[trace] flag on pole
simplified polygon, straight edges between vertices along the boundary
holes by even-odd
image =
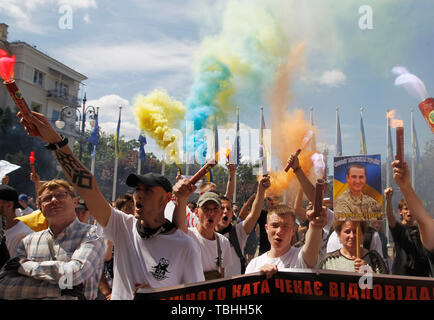
[[[417,137],[416,131],[414,123],[414,119],[412,116],[412,129],[411,140],[412,144],[415,163],[416,164],[417,164],[418,169],[421,169],[421,160],[419,147]]]
[[[146,162],[146,156],[145,152],[144,147],[147,143],[146,137],[141,134],[140,134],[138,138],[139,143],[140,141],[139,153],[139,157],[141,162]]]
[[[236,131],[236,135],[234,143],[234,148],[233,148],[235,155],[235,161],[236,165],[239,165],[240,160],[241,156],[240,151],[240,134],[239,115],[239,108],[237,108],[237,118]]]
[[[271,165],[270,153],[268,149],[268,147],[264,138],[264,131],[266,128],[265,122],[263,114],[263,107],[261,107],[260,110],[260,129],[259,154],[260,166],[261,174],[268,174],[269,169],[268,171],[270,165]]]
[[[365,155],[367,155],[367,149],[365,135],[363,123],[363,108],[360,108],[360,133],[361,145],[360,154]]]
[[[339,112],[339,108],[336,108],[336,156],[342,156],[342,142],[340,125]]]
[[[121,118],[121,108],[120,106],[119,112],[119,116],[117,126],[116,133],[114,137],[115,143],[115,152],[116,158],[120,158],[121,157],[121,153],[119,143],[120,130]]]
[[[387,117],[387,158],[388,162],[392,162],[394,153],[392,137],[391,130],[390,119],[391,118]]]
[[[100,138],[99,129],[98,118],[98,114],[96,114],[95,117],[95,125],[87,141],[93,145],[91,155],[92,158],[94,158],[96,153],[96,148],[98,144]]]

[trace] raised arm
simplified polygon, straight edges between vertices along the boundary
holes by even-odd
[[[252,207],[249,214],[243,222],[243,227],[246,233],[246,234],[250,234],[253,230],[260,215],[263,207],[265,195],[265,191],[270,187],[270,177],[266,175],[261,178],[258,184],[257,191]]]
[[[226,191],[225,196],[226,197],[232,201],[235,188],[235,180],[236,168],[236,164],[233,164],[229,163],[228,165],[227,163],[228,173],[228,179]]]
[[[384,190],[385,202],[385,208],[386,216],[390,228],[394,228],[396,225],[397,221],[393,211],[392,202],[393,192],[393,188],[389,187]]]
[[[302,207],[304,206],[302,205],[303,199],[303,193],[304,195],[302,188],[299,188],[298,193],[297,191],[296,197],[294,203],[294,208],[295,214],[297,218],[300,222],[304,222],[307,220],[306,215],[306,209]]]
[[[189,179],[179,179],[173,187],[173,192],[177,200],[177,203],[174,210],[172,218],[172,222],[181,230],[185,233],[189,232],[188,231],[186,219],[186,209],[188,200],[191,195],[196,189],[196,187],[190,183]]]
[[[315,187],[306,176],[301,167],[298,158],[299,157],[294,154],[293,153],[288,160],[288,164],[292,162],[292,166],[291,167],[299,182],[301,186],[304,193],[307,196],[308,200],[314,203],[315,197]]]
[[[398,159],[392,162],[393,172],[393,176],[401,191],[407,203],[408,208],[417,221],[420,232],[421,240],[426,249],[430,251],[434,251],[434,220],[427,212],[422,202],[415,192],[412,186],[411,186],[409,170],[407,165],[404,161],[401,166]]]
[[[306,214],[308,220],[310,221],[308,230],[305,236],[305,243],[302,248],[302,252],[303,258],[306,264],[310,268],[315,268],[318,262],[319,251],[321,246],[322,240],[322,230],[327,223],[326,207],[323,206],[323,210],[321,212],[319,216],[314,217],[314,210],[308,210]]]
[[[239,213],[238,218],[241,220],[245,220],[245,219],[248,215],[250,211],[249,210],[256,196],[256,193],[253,193],[249,198],[243,205]]]
[[[110,205],[105,199],[98,187],[96,180],[89,170],[77,159],[67,144],[53,151],[53,152],[61,167],[68,181],[82,198],[83,198],[92,214],[101,226],[105,227],[110,217],[111,211]],[[49,144],[55,144],[61,142],[62,138],[54,129],[43,114],[32,112],[31,123],[21,119],[21,123],[29,134],[33,131],[32,128],[37,128],[40,134],[40,138],[45,142]],[[21,117],[20,112],[17,116]]]

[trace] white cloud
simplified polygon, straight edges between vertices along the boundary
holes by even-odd
[[[345,84],[347,78],[345,74],[341,71],[338,69],[328,71],[324,71],[319,80],[319,83],[325,86],[330,87],[337,87],[341,85]]]
[[[150,72],[175,70],[180,71],[189,71],[193,60],[194,51],[198,47],[194,44],[184,42],[173,39],[162,39],[154,42],[142,42],[119,44],[110,44],[96,45],[93,43],[83,43],[66,48],[61,48],[57,55],[63,57],[62,60],[76,69],[83,73],[91,75],[114,72]]]
[[[90,17],[88,13],[86,13],[83,17],[83,21],[88,24],[91,22]]]

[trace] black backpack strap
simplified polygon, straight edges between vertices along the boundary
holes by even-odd
[[[370,248],[373,237],[375,231],[376,230],[371,227],[368,227],[368,229],[366,233],[364,235],[363,247],[368,250],[370,250]]]
[[[246,267],[247,263],[245,256],[242,253],[239,243],[236,231],[236,227],[232,227],[229,231],[229,241],[230,243],[234,248],[240,260],[241,266],[241,274],[244,274],[245,272]]]

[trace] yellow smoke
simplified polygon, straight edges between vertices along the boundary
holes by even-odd
[[[171,160],[176,163],[180,163],[179,158],[178,148],[175,135],[171,132],[171,128],[178,128],[180,123],[184,118],[186,110],[185,106],[180,102],[173,99],[163,90],[156,89],[146,96],[138,95],[135,99],[134,108],[134,112],[139,128],[145,132],[156,141],[157,145],[170,154]]]

